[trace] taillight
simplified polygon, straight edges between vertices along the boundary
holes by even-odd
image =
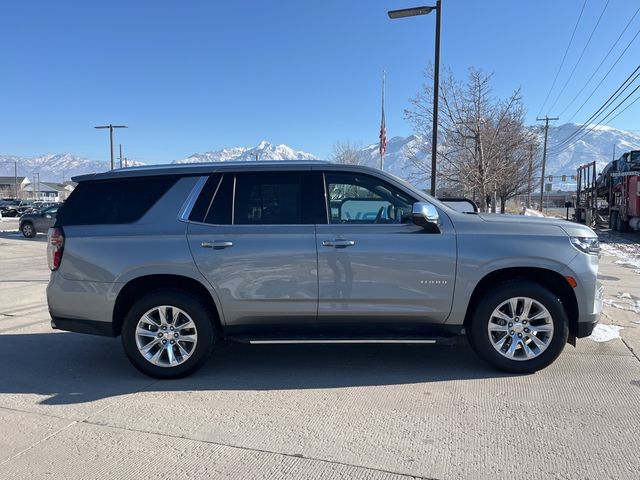
[[[47,249],[48,265],[51,271],[54,271],[58,269],[60,265],[63,253],[64,245],[64,234],[61,227],[53,227],[48,229],[48,240]]]

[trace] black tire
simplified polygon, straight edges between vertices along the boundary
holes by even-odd
[[[35,227],[34,227],[32,222],[23,222],[23,223],[20,227],[20,229],[23,234],[26,238],[33,238],[35,237],[37,232],[36,233]]]
[[[476,353],[487,362],[499,369],[511,373],[533,373],[550,365],[561,353],[567,341],[569,331],[567,315],[557,296],[541,285],[529,281],[519,280],[511,282],[499,284],[486,293],[477,306],[467,329],[467,336]],[[494,347],[488,334],[488,326],[492,313],[500,304],[514,297],[528,297],[538,302],[548,310],[553,324],[553,333],[547,348],[537,356],[529,360],[513,360],[498,352]]]
[[[618,211],[612,211],[610,215],[610,222],[611,228],[613,231],[617,231],[618,225]]]
[[[617,212],[618,214],[616,218],[616,231],[621,232],[623,233],[628,232],[629,228],[628,227],[628,222],[624,221],[621,216],[619,212]]]
[[[209,358],[217,336],[216,329],[213,320],[215,313],[198,298],[181,291],[171,290],[162,290],[146,294],[131,307],[124,320],[122,331],[122,342],[126,355],[135,367],[143,373],[154,378],[165,379],[180,378],[191,374],[200,368]],[[197,341],[190,356],[184,362],[174,366],[161,366],[155,365],[145,358],[138,348],[136,341],[136,329],[141,318],[151,309],[165,305],[173,306],[184,311],[193,321],[197,335]]]

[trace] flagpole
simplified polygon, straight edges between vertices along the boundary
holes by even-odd
[[[384,109],[385,89],[385,80],[386,72],[387,71],[383,70],[382,75],[382,115],[381,119],[380,140],[379,150],[380,156],[380,169],[384,171],[384,156],[386,149],[386,129]]]

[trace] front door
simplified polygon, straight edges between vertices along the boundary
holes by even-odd
[[[418,200],[395,186],[376,176],[351,172],[325,171],[324,175],[329,223],[317,226],[319,293],[319,324],[339,326],[345,325],[370,326],[385,324],[395,327],[444,322],[451,310],[455,277],[456,257],[456,243],[454,229],[445,214],[440,213],[443,223],[439,232],[427,232],[411,222],[412,204]]]

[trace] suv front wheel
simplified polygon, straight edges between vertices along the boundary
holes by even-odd
[[[515,373],[531,373],[544,368],[551,364],[561,353],[568,339],[568,320],[565,310],[556,295],[540,285],[526,281],[516,281],[508,283],[498,284],[481,299],[473,315],[467,333],[471,345],[481,357],[491,364],[504,371]]]
[[[215,338],[215,330],[209,310],[199,299],[179,291],[164,290],[152,293],[143,297],[132,306],[125,318],[122,330],[122,340],[125,352],[134,366],[144,374],[160,379],[179,378],[191,374],[203,365],[211,352]]]

